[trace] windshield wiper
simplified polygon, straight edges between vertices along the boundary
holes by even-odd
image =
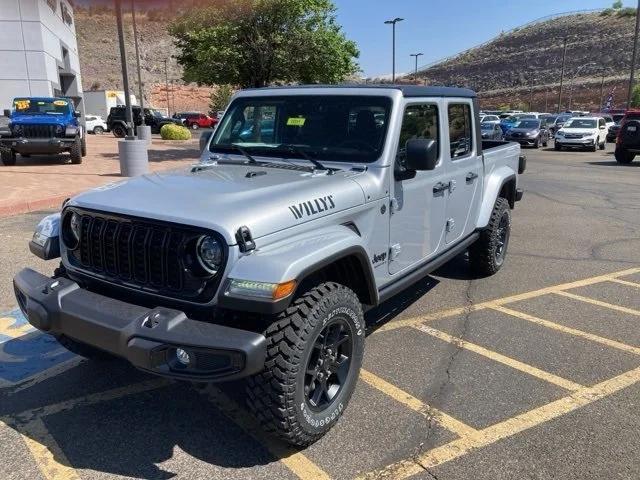
[[[283,148],[293,154],[298,155],[302,157],[313,164],[316,168],[314,169],[321,170],[325,170],[329,174],[333,174],[333,170],[332,170],[325,166],[319,161],[311,157],[303,150],[297,146],[292,144],[287,144],[279,146]]]
[[[250,155],[245,149],[234,143],[230,145],[243,155],[245,157],[248,159],[249,163],[254,164],[258,163],[253,156]]]

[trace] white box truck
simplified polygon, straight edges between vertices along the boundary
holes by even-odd
[[[125,105],[125,95],[124,91],[108,90],[98,90],[94,91],[84,91],[84,104],[86,115],[97,115],[106,120],[107,117],[111,108],[120,105]],[[131,93],[130,98],[132,105],[138,105],[137,97]]]

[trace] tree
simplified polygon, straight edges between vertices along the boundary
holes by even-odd
[[[219,84],[231,84],[243,87],[262,87],[276,82],[287,83],[337,83],[360,69],[355,61],[359,54],[356,44],[346,38],[336,20],[336,9],[331,0],[235,0],[190,10],[174,21],[169,30],[179,51],[177,58],[184,71],[183,77],[185,81],[208,85]]]
[[[612,5],[612,7],[614,10],[618,10],[622,9],[623,5],[623,4],[622,0],[615,0]]]
[[[217,111],[225,110],[229,103],[231,98],[234,93],[234,88],[230,85],[225,84],[219,86],[210,94],[210,98],[209,109],[212,115],[215,115]]]
[[[640,85],[635,85],[632,90],[630,105],[630,107],[640,107]]]

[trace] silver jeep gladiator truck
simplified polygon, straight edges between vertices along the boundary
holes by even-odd
[[[468,250],[471,267],[485,276],[497,272],[504,263],[510,234],[511,210],[522,195],[518,180],[525,167],[518,143],[482,141],[476,94],[466,89],[416,86],[318,87],[267,88],[242,91],[233,98],[214,134],[207,140],[200,162],[189,168],[146,175],[90,190],[65,202],[60,213],[45,218],[37,227],[29,249],[43,259],[62,258],[53,279],[26,268],[14,277],[17,302],[32,326],[55,336],[69,350],[85,357],[117,356],[152,374],[197,382],[214,382],[245,378],[248,404],[264,426],[295,446],[305,446],[317,440],[333,426],[344,411],[355,387],[362,361],[365,339],[364,311],[380,304],[449,260]]]

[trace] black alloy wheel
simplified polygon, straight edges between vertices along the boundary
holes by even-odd
[[[305,370],[304,393],[306,402],[310,409],[317,412],[325,410],[330,406],[345,384],[350,370],[353,347],[353,337],[346,319],[344,315],[335,317],[317,336]]]

